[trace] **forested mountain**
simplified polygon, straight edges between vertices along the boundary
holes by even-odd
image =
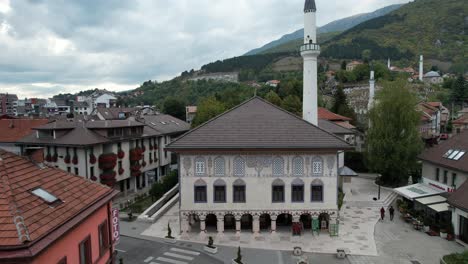
[[[418,0],[407,4],[396,10],[386,15],[366,21],[322,43],[321,57],[345,59],[361,59],[363,51],[369,50],[373,59],[415,60],[418,54],[423,54],[426,58],[446,62],[452,64],[451,70],[458,72],[468,68],[467,62],[468,38],[466,30],[468,26],[468,5],[465,0],[448,0],[444,1],[434,0]],[[280,50],[284,52],[297,50],[298,41],[291,41],[282,45],[286,47]]]
[[[327,24],[323,26],[318,28],[319,37],[326,37],[327,33],[335,32],[339,32],[347,30],[361,23],[374,18],[382,16],[391,12],[401,7],[403,4],[395,4],[377,10],[373,12],[360,14],[345,18],[334,21]],[[271,42],[263,46],[263,47],[252,50],[244,55],[253,55],[263,53],[267,53],[276,52],[276,50],[286,50],[283,48],[277,48],[291,42],[297,40],[303,39],[304,34],[304,30],[303,28],[291,33],[283,36],[279,39]]]

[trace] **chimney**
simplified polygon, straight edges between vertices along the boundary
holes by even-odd
[[[420,56],[419,71],[419,80],[422,81],[423,81],[423,73],[424,75],[423,66],[423,55]]]

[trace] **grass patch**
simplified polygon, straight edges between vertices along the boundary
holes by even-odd
[[[456,253],[444,256],[443,259],[447,264],[457,264],[468,263],[468,251],[466,251],[462,253]]]

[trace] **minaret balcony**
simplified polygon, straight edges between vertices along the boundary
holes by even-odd
[[[303,53],[301,52],[311,51],[315,51],[320,52],[320,46],[319,44],[309,43],[307,44],[305,44],[300,47],[300,52]]]

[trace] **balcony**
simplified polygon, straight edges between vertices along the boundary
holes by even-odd
[[[320,45],[318,44],[308,43],[310,44],[305,44],[300,47],[300,52],[303,53],[301,52],[313,51],[320,52]]]

